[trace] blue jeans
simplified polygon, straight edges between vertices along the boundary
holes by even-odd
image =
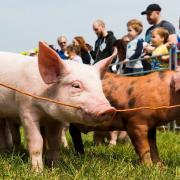
[[[143,70],[143,68],[125,68],[124,74],[131,73],[142,72]]]
[[[143,68],[125,68],[124,74],[133,73],[131,76],[139,76],[143,75],[143,73],[137,74],[135,73],[142,72],[143,72]]]

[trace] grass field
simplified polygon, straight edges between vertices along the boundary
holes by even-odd
[[[118,179],[118,180],[125,179],[146,180],[150,179],[157,180],[155,179],[168,180],[180,180],[180,133],[176,134],[171,132],[163,133],[158,131],[157,140],[160,155],[165,165],[165,167],[161,169],[155,166],[151,167],[146,167],[138,163],[138,159],[130,142],[122,145],[120,144],[114,147],[108,147],[105,145],[99,146],[97,147],[93,146],[92,138],[92,134],[84,135],[83,138],[84,141],[86,154],[83,156],[78,156],[74,155],[74,152],[69,135],[68,136],[70,147],[69,149],[62,149],[60,152],[60,161],[56,166],[51,168],[45,167],[45,170],[40,174],[33,173],[30,169],[30,164],[28,159],[28,155],[25,153],[21,155],[15,154],[6,154],[0,156],[0,179],[32,179],[36,180],[43,179],[41,180],[72,179],[78,179],[82,180],[91,179],[109,180]]]

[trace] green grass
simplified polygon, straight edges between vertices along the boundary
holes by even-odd
[[[47,180],[66,179],[79,179],[84,180],[88,179],[99,180],[125,179],[146,180],[150,179],[157,180],[155,179],[169,180],[173,179],[180,180],[180,134],[176,134],[171,132],[163,133],[159,132],[157,136],[158,138],[158,146],[161,158],[166,165],[163,169],[155,166],[151,167],[146,167],[138,163],[138,160],[131,143],[123,144],[124,145],[119,144],[114,147],[108,147],[104,145],[100,146],[93,146],[92,138],[92,134],[84,135],[83,138],[84,141],[86,154],[83,156],[75,156],[73,148],[70,138],[68,133],[68,138],[70,146],[69,149],[61,149],[60,153],[60,161],[55,167],[51,168],[45,167],[43,173],[39,174],[33,173],[30,169],[30,164],[27,153],[21,155],[13,154],[8,154],[0,155],[0,179],[32,179],[36,180],[43,179],[41,180],[49,179]]]

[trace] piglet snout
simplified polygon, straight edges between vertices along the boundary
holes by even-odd
[[[115,108],[111,107],[109,107],[105,110],[104,110],[98,114],[98,117],[103,118],[105,118],[108,117],[106,118],[111,117],[113,116],[115,112]]]

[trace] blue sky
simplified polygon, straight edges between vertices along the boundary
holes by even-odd
[[[144,30],[141,37],[143,37],[145,31],[149,26],[146,20],[146,16],[141,16],[140,12],[146,9],[147,6],[152,3],[158,3],[162,8],[162,18],[168,20],[173,23],[179,35],[178,22],[180,15],[180,0],[158,0],[154,1],[150,0],[110,0],[68,0],[64,1],[60,0],[45,1],[41,0],[28,0],[30,1],[22,0],[0,0],[0,24],[1,22],[0,31],[0,50],[3,51],[19,52],[29,50],[37,46],[39,40],[43,40],[51,44],[57,45],[56,39],[60,35],[66,35],[68,39],[69,43],[71,43],[73,36],[82,35],[86,40],[89,43],[93,45],[96,37],[92,29],[92,22],[97,19],[101,19],[105,22],[107,30],[112,30],[117,38],[119,38],[126,33],[126,22],[132,18],[136,18],[142,21],[144,26]]]

